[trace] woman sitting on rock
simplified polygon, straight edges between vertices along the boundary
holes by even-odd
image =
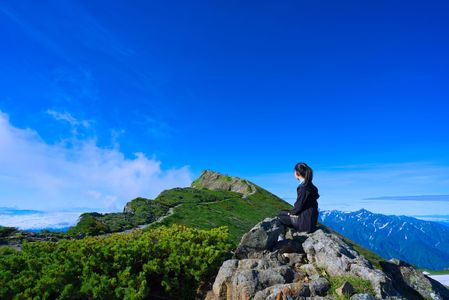
[[[317,200],[320,196],[317,187],[312,183],[313,171],[306,163],[300,162],[295,165],[294,170],[294,176],[300,181],[300,185],[297,188],[297,198],[293,208],[290,210],[283,210],[277,215],[285,226],[292,227],[299,232],[305,232],[309,233],[313,232],[317,229],[318,213],[318,204]]]

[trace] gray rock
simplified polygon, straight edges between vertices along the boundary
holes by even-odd
[[[220,298],[225,297],[226,297],[228,290],[228,286],[229,286],[233,275],[238,266],[239,262],[237,259],[232,259],[230,260],[226,260],[222,265],[220,268],[213,284],[213,291],[216,296]]]
[[[349,282],[345,281],[342,285],[335,290],[336,293],[340,296],[349,295],[349,296],[353,294],[354,293],[354,289],[352,285]]]
[[[281,241],[280,241],[275,244],[272,249],[274,251],[278,251],[281,253],[304,253],[304,251],[302,247],[302,245],[299,240],[296,240],[286,239]]]
[[[307,275],[311,276],[315,275],[319,275],[319,273],[315,266],[313,264],[309,263],[308,264],[304,264],[299,267],[299,268],[307,273]]]
[[[370,282],[378,298],[384,298],[387,296],[400,296],[397,290],[393,287],[391,278],[380,270],[376,269],[362,256],[343,241],[336,235],[326,233],[321,229],[315,230],[315,232],[308,234],[308,238],[303,242],[303,248],[307,255],[309,262],[314,263],[318,266],[323,267],[330,276],[352,275],[360,277]]]
[[[270,260],[277,261],[280,263],[287,263],[288,261],[288,259],[285,255],[284,257],[285,254],[280,253],[277,251],[272,252],[267,250],[263,250],[265,251],[256,252],[252,252],[248,253],[248,259],[265,259]]]
[[[431,278],[419,271],[409,264],[398,259],[391,259],[387,261],[380,263],[384,271],[394,279],[395,288],[408,298],[419,299],[431,299],[438,300],[449,299],[449,290],[439,282]]]
[[[350,300],[376,300],[376,299],[373,295],[366,293],[359,293],[352,295],[350,298]]]
[[[283,265],[279,262],[280,261],[275,260],[252,258],[248,259],[243,259],[238,261],[237,269],[266,269],[275,268]]]
[[[311,296],[310,295],[310,288],[308,283],[302,283],[302,284],[296,294],[296,296],[305,297]]]
[[[327,279],[323,277],[318,277],[320,278],[315,279],[310,282],[310,288],[312,295],[323,296],[325,296],[330,288],[330,283]]]
[[[289,274],[288,270],[284,269],[287,267],[278,267],[280,268],[262,270],[252,269],[240,270],[236,272],[232,278],[231,284],[231,288],[228,292],[227,297],[233,299],[246,299],[255,295],[256,292],[262,288],[268,286],[272,286],[278,284],[282,284],[288,282],[288,279],[292,279],[293,272]]]
[[[308,297],[311,295],[309,285],[308,283],[296,282],[295,283],[283,284],[274,285],[257,292],[254,297],[254,300],[268,300],[272,299],[273,300],[278,299],[278,297],[282,297],[279,299],[299,299],[302,297]]]
[[[285,231],[285,238],[288,239],[294,239],[294,235],[296,231],[295,229],[291,227],[287,227]]]
[[[305,254],[291,253],[284,253],[281,255],[285,258],[285,262],[292,267],[296,267],[296,266],[300,267],[303,262],[304,262]]]
[[[252,258],[239,260],[233,259],[225,261],[219,270],[213,285],[213,293],[220,299],[245,299],[255,295],[257,291],[269,286],[280,284],[288,283],[293,281],[295,274],[293,270],[287,265],[282,265],[278,260],[256,259]]]
[[[239,244],[234,254],[234,258],[248,258],[252,252],[256,252],[264,250],[270,250],[277,242],[278,237],[280,233],[284,231],[284,226],[278,218],[266,218],[261,222],[257,224],[248,232],[243,235]]]

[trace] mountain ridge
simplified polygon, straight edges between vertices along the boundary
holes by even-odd
[[[319,217],[320,222],[321,222],[354,241],[388,259],[393,257],[404,260],[421,268],[426,268],[436,270],[444,269],[449,267],[449,227],[443,225],[436,222],[417,219],[413,217],[402,215],[398,216],[394,215],[387,215],[371,212],[365,209],[361,209],[356,211],[350,212],[335,210],[320,210]]]

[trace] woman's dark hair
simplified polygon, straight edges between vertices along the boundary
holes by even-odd
[[[313,177],[313,172],[311,168],[305,163],[304,162],[300,162],[295,165],[294,170],[298,172],[303,178],[304,176],[304,180],[303,184],[305,185],[312,181]]]

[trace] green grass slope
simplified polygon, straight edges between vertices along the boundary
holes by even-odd
[[[153,201],[172,207],[173,213],[159,222],[151,225],[147,228],[163,225],[182,224],[201,229],[208,229],[221,226],[228,226],[231,238],[236,244],[240,241],[241,236],[266,217],[274,217],[281,209],[289,209],[293,206],[283,200],[263,189],[256,186],[257,191],[244,199],[240,193],[230,191],[218,190],[200,189],[188,187],[184,188],[177,188],[164,191]]]

